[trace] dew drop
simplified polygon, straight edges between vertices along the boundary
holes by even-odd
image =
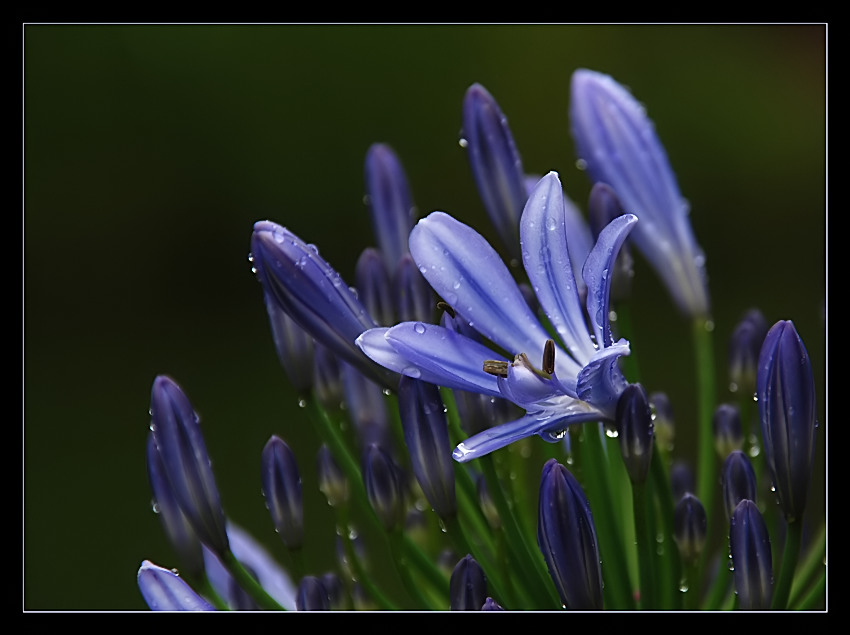
[[[301,408],[305,408],[307,405],[307,401],[304,399],[302,398],[298,400],[298,407]]]
[[[610,428],[606,428],[605,431],[606,436],[610,438],[616,438],[618,437],[618,433],[616,429]]]
[[[579,170],[583,171],[587,169],[587,162],[583,159],[577,159],[575,163],[576,168]]]
[[[458,139],[458,143],[461,148],[466,148],[468,145],[468,140],[462,137]]]
[[[403,375],[416,379],[420,378],[422,372],[418,368],[414,367],[405,367],[402,371]]]
[[[416,333],[420,334],[424,334],[426,330],[426,329],[425,325],[420,322],[416,322],[413,328]]]

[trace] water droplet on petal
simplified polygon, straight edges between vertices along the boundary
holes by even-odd
[[[419,322],[417,322],[414,326],[413,328],[416,333],[420,334],[424,334],[426,330],[426,329],[425,325]]]

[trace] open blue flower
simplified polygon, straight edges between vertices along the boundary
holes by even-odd
[[[587,287],[586,313],[582,306],[568,248],[562,186],[556,173],[550,171],[532,191],[522,215],[520,229],[523,264],[540,305],[560,341],[559,345],[529,307],[511,273],[488,242],[476,231],[442,212],[434,212],[417,223],[410,235],[410,251],[419,268],[434,290],[484,338],[514,357],[512,362],[484,344],[445,327],[419,322],[403,322],[392,327],[366,330],[356,343],[372,360],[396,372],[446,387],[508,398],[527,412],[522,418],[482,431],[458,445],[452,456],[463,463],[535,434],[549,441],[556,441],[569,424],[614,419],[617,400],[627,383],[618,366],[618,358],[629,353],[629,343],[624,339],[614,342],[610,331],[608,302],[613,261],[637,218],[630,214],[618,217],[603,230],[580,272]],[[542,354],[540,366],[531,361]]]

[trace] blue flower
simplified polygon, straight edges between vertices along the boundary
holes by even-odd
[[[688,215],[688,203],[682,196],[664,148],[643,106],[621,85],[608,75],[580,68],[572,75],[570,114],[570,123],[578,154],[593,181],[607,183],[615,192],[625,211],[636,214],[641,221],[631,238],[664,282],[677,305],[685,314],[695,317],[707,317],[710,311],[704,264],[704,255],[695,240]]]
[[[550,171],[531,192],[520,222],[523,265],[540,304],[562,345],[557,344],[529,307],[506,265],[481,235],[443,212],[434,212],[414,226],[410,239],[410,251],[419,268],[434,290],[484,338],[515,357],[511,362],[486,345],[451,329],[419,322],[403,322],[392,327],[366,330],[356,343],[373,360],[391,370],[449,388],[507,398],[527,412],[522,418],[482,431],[458,445],[452,456],[463,463],[535,434],[556,442],[568,425],[593,420],[614,420],[617,401],[627,383],[617,365],[619,357],[629,353],[629,343],[624,339],[614,342],[610,331],[608,302],[614,258],[637,219],[632,213],[618,217],[602,231],[581,272],[588,289],[585,314],[572,266],[565,228],[565,203],[558,174]],[[587,331],[588,315],[593,332]],[[531,359],[543,359],[538,367]]]

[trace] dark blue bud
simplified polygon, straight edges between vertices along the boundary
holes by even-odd
[[[385,144],[373,144],[367,151],[364,169],[366,193],[371,212],[373,231],[388,272],[393,271],[403,256],[408,254],[408,237],[413,225],[414,217],[414,209],[407,179],[401,163],[392,148]]]
[[[496,602],[491,597],[487,597],[484,604],[481,608],[482,611],[504,611],[504,609]]]
[[[344,398],[341,375],[340,363],[336,355],[326,347],[315,341],[314,343],[313,392],[318,401],[326,410],[335,411],[341,406]]]
[[[698,498],[690,493],[686,493],[678,501],[674,510],[674,518],[673,535],[683,561],[687,563],[695,563],[699,558],[705,544],[707,529],[707,519],[704,507]]]
[[[682,461],[674,461],[670,469],[670,475],[671,489],[674,501],[678,501],[683,496],[687,493],[691,493],[695,491],[695,482],[692,468],[686,463]]]
[[[391,290],[390,275],[379,251],[373,248],[365,248],[359,257],[355,267],[355,282],[358,298],[378,324],[387,326],[396,324],[393,294]]]
[[[466,145],[471,168],[481,199],[493,225],[512,257],[519,259],[519,220],[528,197],[521,161],[505,116],[495,100],[485,88],[478,84],[472,84],[464,96],[462,132]]]
[[[154,508],[160,519],[164,532],[179,558],[183,572],[194,580],[200,580],[204,573],[204,561],[201,543],[190,522],[180,508],[168,482],[163,463],[153,439],[153,435],[149,433],[147,447],[147,469],[154,502]]]
[[[791,321],[778,321],[767,333],[760,353],[757,377],[757,394],[764,450],[778,500],[788,522],[792,522],[802,515],[806,503],[814,458],[816,427],[815,389],[812,368],[807,351]]]
[[[740,415],[738,408],[731,404],[720,404],[715,410],[713,417],[713,429],[716,453],[722,461],[730,452],[741,449],[743,445],[743,436]]]
[[[429,323],[433,322],[434,304],[434,292],[419,270],[415,262],[410,254],[406,254],[399,262],[392,277],[392,287],[395,309],[398,322],[411,321],[417,321]]]
[[[653,411],[654,436],[659,447],[666,451],[672,450],[675,437],[674,419],[673,410],[668,397],[664,392],[654,392],[648,397]]]
[[[732,514],[729,537],[732,562],[734,569],[734,580],[738,598],[738,608],[746,610],[770,609],[773,588],[772,555],[768,531],[762,515],[753,501],[744,499],[740,502]]]
[[[367,496],[372,507],[385,529],[389,532],[399,531],[404,525],[406,508],[404,498],[404,493],[399,469],[388,453],[376,444],[371,444],[365,451],[363,472]]]
[[[450,577],[450,611],[477,611],[481,609],[487,598],[487,590],[486,579],[483,569],[471,555],[466,555],[457,563]]]
[[[636,383],[628,385],[622,393],[617,403],[615,419],[618,435],[619,444],[624,462],[631,481],[635,484],[644,484],[647,478],[651,462],[653,443],[653,423],[651,410],[646,393],[641,384]]]
[[[562,601],[567,608],[575,610],[601,610],[603,606],[601,569],[597,539],[590,506],[582,489],[571,473],[554,459],[550,459],[544,466],[541,479],[538,520],[538,544]]]
[[[397,383],[397,376],[366,357],[355,344],[357,337],[365,330],[374,328],[377,324],[353,291],[333,268],[320,256],[316,247],[306,243],[288,229],[270,221],[255,222],[251,243],[251,262],[266,295],[273,301],[302,328],[316,340],[378,382],[391,388]]]
[[[266,307],[276,351],[281,365],[294,388],[302,395],[308,393],[312,386],[313,380],[313,364],[314,346],[312,337],[305,331],[281,309],[277,303],[264,294]]]
[[[731,519],[732,514],[739,503],[745,499],[756,501],[757,489],[756,475],[749,459],[741,450],[735,450],[728,454],[721,468],[721,479],[722,493],[727,519]]]
[[[276,436],[272,436],[264,447],[261,456],[261,475],[262,489],[273,523],[283,542],[290,549],[300,549],[303,544],[303,517],[302,484],[294,453],[284,441]]]
[[[296,609],[299,611],[330,611],[330,602],[328,594],[321,580],[315,576],[308,575],[303,577],[299,583],[296,598]]]
[[[199,420],[188,399],[179,386],[168,377],[160,375],[153,382],[151,398],[151,425],[152,435],[162,462],[162,467],[178,505],[189,521],[200,540],[220,556],[230,550],[225,527],[225,519],[211,466],[199,424]]]
[[[750,309],[735,327],[729,341],[728,350],[728,359],[730,383],[730,388],[734,391],[742,390],[747,394],[755,393],[756,388],[756,378],[759,354],[769,326],[767,321],[758,309]]]
[[[454,475],[454,464],[445,410],[437,385],[402,376],[398,389],[398,403],[405,443],[407,447],[413,472],[426,498],[436,513],[442,518],[453,517],[457,511]]]
[[[320,491],[325,495],[330,506],[337,507],[347,503],[350,493],[347,479],[327,446],[322,445],[319,450],[317,460],[318,484]]]
[[[340,367],[344,396],[344,401],[357,436],[360,447],[365,448],[371,443],[376,443],[389,448],[391,443],[390,422],[390,417],[383,388],[359,371],[359,369],[341,361]]]
[[[327,572],[319,578],[326,591],[329,599],[329,604],[330,610],[348,610],[350,607],[350,600],[344,584],[339,575],[333,572]]]

